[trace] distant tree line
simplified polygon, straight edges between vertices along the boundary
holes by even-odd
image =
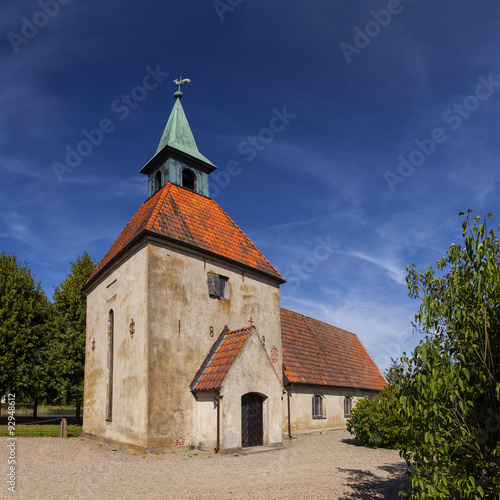
[[[96,267],[96,262],[85,252],[70,264],[70,269],[64,281],[55,288],[51,302],[45,294],[40,283],[36,283],[27,264],[19,262],[14,254],[3,251],[0,255],[0,396],[15,392],[17,401],[30,402],[34,405],[33,417],[37,417],[37,405],[44,402],[76,405],[76,418],[80,421],[80,412],[83,398],[86,322],[86,295],[83,290],[83,286]]]
[[[394,361],[386,376],[389,385],[375,398],[360,400],[354,409],[347,429],[368,446],[397,448],[407,463],[411,489],[400,492],[400,496],[413,499],[500,499],[500,243],[494,231],[487,231],[486,219],[479,216],[473,218],[469,209],[462,226],[464,244],[451,246],[444,257],[437,263],[437,271],[430,267],[419,273],[414,265],[407,268],[409,295],[422,301],[415,317],[414,330],[424,336],[412,355]]]

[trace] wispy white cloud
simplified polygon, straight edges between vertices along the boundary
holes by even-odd
[[[373,264],[377,267],[385,271],[390,278],[397,283],[402,285],[406,284],[405,277],[406,279],[406,274],[405,269],[388,259],[383,258],[379,258],[356,251],[350,253],[352,255],[364,261],[369,262]]]

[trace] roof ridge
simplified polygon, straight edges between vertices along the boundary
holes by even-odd
[[[238,357],[251,334],[254,329],[256,331],[255,326],[244,327],[236,330],[229,330],[226,324],[223,331],[204,360],[200,368],[197,372],[190,385],[191,391],[204,390],[216,390],[220,388],[229,371]],[[228,357],[228,348],[232,355]],[[221,359],[226,361],[221,366]],[[208,380],[204,379],[208,375]],[[214,381],[214,375],[217,376]]]
[[[285,373],[290,383],[352,388],[380,391],[387,383],[374,360],[357,334],[339,328],[335,326],[299,313],[280,307],[283,359]]]
[[[248,240],[254,249],[261,253],[259,249],[258,248],[242,229],[241,229],[239,225],[234,222],[234,221],[220,205],[214,200],[213,200],[217,207],[218,207],[223,211],[228,218],[234,225]],[[268,261],[269,264],[274,271],[283,279],[284,279],[282,275],[276,270],[272,264]],[[286,280],[283,281],[286,282]]]
[[[356,337],[361,344],[364,349],[370,358],[372,362],[375,366],[386,383],[387,383],[387,379],[386,378],[380,369],[378,365],[373,358],[370,353],[366,348],[361,338],[359,338],[355,333]]]
[[[262,255],[269,265],[274,272],[286,282],[283,277],[263,254],[253,242],[251,239],[232,218],[214,199],[205,196],[199,193],[191,192],[205,199],[209,203],[213,204],[213,206],[217,208],[219,212],[227,218],[233,225],[246,239],[250,245],[253,249],[255,251]],[[173,184],[171,185],[181,190],[186,188]]]
[[[193,390],[199,382],[210,363],[213,359],[219,350],[225,339],[230,331],[227,325],[225,325],[221,333],[214,343],[208,354],[205,358],[199,369],[196,373],[190,385],[191,390]]]
[[[155,208],[149,218],[145,228],[146,230],[151,231],[161,210],[163,204],[165,200],[167,194],[170,190],[170,187],[167,190],[167,186],[172,186],[172,183],[168,182],[157,192],[161,193],[159,196],[159,200],[155,203]]]
[[[146,211],[151,209],[146,205],[151,204],[154,206],[155,203],[154,198],[159,194],[157,192],[141,204],[132,217],[115,239],[110,247],[104,255],[96,267],[91,275],[86,282],[84,286],[90,283],[91,280],[96,276],[113,260],[116,255],[120,253],[119,249],[113,256],[112,254],[108,260],[107,258],[112,252],[114,245],[120,240],[122,236],[125,238],[126,231],[128,230],[131,223],[138,215],[142,211]],[[132,240],[136,238],[133,236]],[[132,230],[133,233],[133,227]]]

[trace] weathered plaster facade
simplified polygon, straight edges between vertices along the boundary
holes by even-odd
[[[205,419],[213,406],[213,398],[204,405],[204,397],[198,403],[188,386],[225,324],[229,327],[248,324],[250,317],[265,340],[264,353],[269,357],[271,348],[279,354],[274,364],[268,361],[275,379],[273,394],[266,394],[273,403],[266,403],[274,415],[276,386],[282,387],[282,358],[278,285],[258,275],[176,245],[153,238],[103,278],[88,294],[88,313],[84,423],[83,432],[149,449],[183,444],[204,445],[215,440],[216,419],[212,417]],[[107,334],[109,310],[114,312],[113,412],[112,421],[106,421],[107,381]],[[209,271],[228,277],[228,299],[214,299],[209,296],[207,278]],[[268,441],[276,442],[276,428],[281,428],[281,415],[278,410],[274,418]],[[135,324],[133,337],[129,332],[132,318]],[[252,372],[247,362],[246,373]],[[230,403],[224,398],[225,408]],[[235,394],[235,388],[226,390]],[[261,359],[255,369],[263,363]],[[110,297],[110,284],[113,291]]]
[[[198,445],[200,441],[193,433],[192,422],[188,415],[197,412],[197,403],[188,386],[213,344],[215,339],[226,325],[232,328],[248,324],[250,317],[266,340],[266,350],[276,346],[280,353],[279,361],[273,365],[278,379],[282,379],[281,356],[281,342],[278,286],[262,278],[229,265],[179,249],[175,250],[156,243],[149,246],[149,313],[150,317],[149,362],[149,385],[155,388],[149,395],[149,447],[171,446],[179,439]],[[208,296],[207,272],[228,276],[228,299],[215,299]],[[212,420],[214,429],[217,421]]]
[[[148,308],[147,297],[148,281],[147,277],[148,249],[143,245],[135,251],[107,274],[87,296],[87,325],[83,432],[88,434],[136,445],[144,448],[148,448],[148,384],[146,368],[148,364]],[[107,421],[107,395],[108,377],[107,371],[108,345],[108,320],[110,310],[114,315],[113,412],[112,421]],[[133,336],[129,333],[131,320],[135,322],[135,332]]]
[[[343,428],[345,428],[347,422],[347,418],[344,413],[344,402],[346,397],[352,398],[352,408],[354,408],[357,400],[362,397],[375,395],[376,391],[366,391],[358,389],[353,389],[335,388],[315,386],[300,386],[294,385],[290,393],[290,398],[291,430],[292,434],[296,434]],[[312,403],[314,395],[319,395],[323,401],[323,417],[313,417],[312,407]],[[288,433],[288,419],[284,419],[283,434]],[[284,413],[287,414],[286,401],[281,406],[285,406]]]

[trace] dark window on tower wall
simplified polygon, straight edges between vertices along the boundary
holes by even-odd
[[[161,173],[162,172],[158,171],[155,176],[155,185],[154,192],[156,192],[162,187],[161,182]]]
[[[195,190],[196,186],[195,187],[196,181],[196,177],[193,171],[189,169],[184,169],[182,172],[182,186],[192,190]]]
[[[228,278],[214,273],[208,273],[208,280],[209,296],[213,298],[219,298],[228,299]]]

